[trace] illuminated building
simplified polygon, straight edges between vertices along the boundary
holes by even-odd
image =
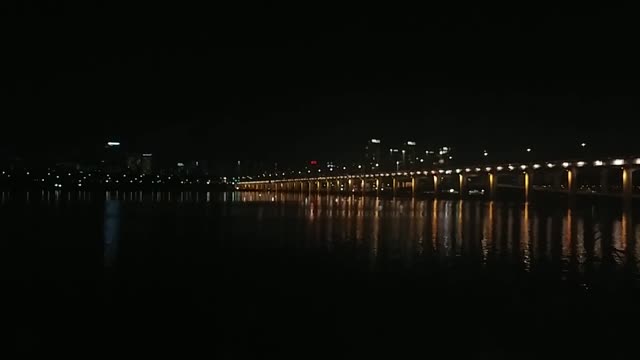
[[[365,150],[365,166],[370,169],[376,169],[381,162],[381,140],[377,139],[370,139],[367,143]]]

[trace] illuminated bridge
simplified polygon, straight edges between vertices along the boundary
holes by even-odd
[[[339,174],[314,177],[293,176],[260,180],[240,181],[236,189],[250,191],[283,191],[372,194],[413,195],[430,194],[434,196],[447,193],[465,196],[472,194],[481,194],[494,198],[499,188],[521,191],[525,200],[529,199],[534,191],[561,192],[569,195],[588,194],[620,197],[628,199],[638,196],[639,187],[634,185],[633,178],[634,171],[640,168],[640,156],[587,160],[588,159],[496,164],[478,164],[466,167],[435,167],[417,171],[384,172]]]

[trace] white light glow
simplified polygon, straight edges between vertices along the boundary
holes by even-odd
[[[416,144],[416,142],[412,141],[407,141],[407,145],[411,146],[415,146]]]
[[[616,159],[611,163],[614,165],[624,165],[625,161],[622,159]]]
[[[551,163],[547,163],[547,167],[549,168],[553,168],[555,165]]]
[[[471,172],[471,168],[466,168],[465,171],[467,172]]]
[[[503,170],[503,167],[502,166],[498,166],[496,169],[499,171]]]
[[[566,168],[571,164],[567,162],[563,162],[562,165],[565,169]]]
[[[447,170],[446,169],[445,174],[451,174],[452,172],[452,170]]]
[[[522,165],[519,167],[523,170],[525,170],[527,167],[527,165]]]
[[[541,167],[541,165],[539,164],[534,164],[533,167],[535,169],[537,169]]]
[[[583,161],[579,161],[578,163],[577,161],[577,166],[579,167],[583,167],[585,164],[585,162]]]
[[[382,142],[378,139],[371,139],[371,143],[373,143],[378,144]]]
[[[491,171],[492,168],[490,167],[486,167],[485,170],[487,171]]]
[[[106,145],[111,146],[119,146],[120,144],[120,142],[111,141],[106,143],[108,144]]]

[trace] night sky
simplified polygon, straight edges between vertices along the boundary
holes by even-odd
[[[330,159],[361,151],[367,138],[380,137],[384,142],[414,140],[422,144],[453,145],[461,151],[478,152],[481,148],[521,149],[525,144],[550,149],[583,141],[615,151],[635,150],[633,126],[639,116],[638,95],[637,20],[628,8],[602,8],[450,7],[396,8],[322,3],[266,5],[245,2],[236,5],[201,7],[153,2],[133,6],[127,2],[105,2],[99,6],[79,2],[48,1],[46,5],[3,4],[1,21],[3,65],[0,93],[3,134],[0,152],[22,156],[79,157],[110,139],[121,140],[130,149],[168,156],[219,159],[299,161],[313,158]]]

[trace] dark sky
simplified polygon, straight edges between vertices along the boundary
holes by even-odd
[[[339,4],[324,3],[267,5],[243,2],[233,6],[190,6],[157,2],[133,5],[128,2],[106,2],[88,5],[84,2],[47,1],[45,6],[27,2],[3,3],[1,25],[4,62],[0,87],[0,99],[3,134],[0,151],[25,155],[77,156],[112,138],[120,140],[134,150],[193,157],[227,159],[300,159],[337,157],[342,153],[360,150],[368,137],[379,137],[386,141],[414,140],[422,143],[451,145],[473,152],[480,148],[521,148],[524,143],[539,147],[582,141],[620,146],[636,136],[631,127],[638,118],[638,23],[632,11],[623,8],[467,7],[461,5],[418,8]]]

